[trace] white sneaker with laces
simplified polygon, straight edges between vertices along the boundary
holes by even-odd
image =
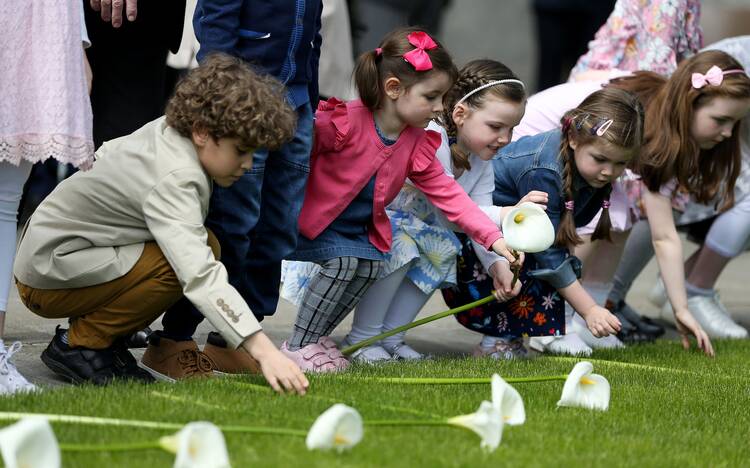
[[[593,350],[574,332],[569,332],[568,334],[559,336],[539,337],[531,337],[529,340],[529,347],[540,353],[561,354],[565,354],[575,356],[590,356]]]
[[[393,357],[384,347],[379,344],[374,344],[372,345],[363,347],[352,353],[349,357],[350,361],[368,364],[373,364],[394,359]],[[352,345],[347,336],[341,344],[342,349]]]
[[[0,393],[10,394],[18,392],[27,392],[36,391],[37,387],[28,381],[17,369],[11,360],[12,356],[21,349],[22,345],[20,342],[14,342],[9,348],[5,348],[4,344],[0,340]]]
[[[718,292],[715,292],[714,296],[693,296],[688,298],[688,308],[700,325],[706,332],[710,338],[744,339],[748,337],[748,331],[743,327],[734,322],[731,318],[727,310],[721,302]],[[669,316],[671,322],[675,324],[675,320],[671,305],[667,302],[662,309],[662,317]]]
[[[615,335],[611,335],[599,338],[595,337],[588,328],[584,319],[577,314],[573,318],[570,330],[577,334],[585,344],[594,349],[611,349],[624,348],[625,346]]]
[[[384,343],[383,344],[384,349],[391,354],[393,358],[407,360],[421,360],[425,358],[425,356],[412,348],[411,346],[402,341],[402,342],[392,345]]]

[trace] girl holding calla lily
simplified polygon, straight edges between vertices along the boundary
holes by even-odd
[[[411,182],[407,181],[397,197],[388,207],[393,233],[393,247],[385,257],[384,275],[369,288],[358,305],[351,330],[346,339],[347,344],[354,344],[412,322],[435,290],[456,284],[456,260],[464,242],[469,243],[491,278],[496,299],[504,302],[518,294],[521,286],[511,287],[512,274],[507,261],[469,238],[456,226],[448,221]],[[526,98],[525,86],[511,70],[500,62],[485,59],[471,61],[462,68],[456,81],[443,99],[444,109],[437,120],[430,123],[428,129],[438,132],[442,139],[436,154],[446,173],[458,183],[490,219],[500,226],[505,212],[511,208],[492,205],[494,177],[491,161],[496,151],[510,142],[513,130],[523,116]],[[419,359],[423,356],[404,342],[405,331],[358,350],[351,357],[368,363],[390,359]],[[532,191],[522,200],[546,204],[546,194]]]
[[[578,281],[580,262],[568,250],[581,242],[575,227],[587,225],[602,208],[604,210],[593,237],[609,238],[610,222],[608,211],[611,184],[640,151],[643,134],[643,110],[635,95],[618,89],[603,89],[592,94],[577,107],[567,112],[561,122],[562,128],[523,138],[501,149],[493,161],[495,184],[493,199],[495,205],[513,205],[533,189],[548,193],[547,214],[555,230],[555,244],[551,247],[528,256],[520,273],[523,286],[519,295],[509,302],[488,304],[458,315],[457,319],[464,326],[485,335],[475,354],[504,359],[523,357],[526,353],[522,338],[526,336],[557,336],[565,333],[564,301],[568,301],[586,320],[588,327],[595,336],[605,336],[619,331],[620,323],[609,311],[595,303]],[[488,280],[473,273],[481,267],[469,250],[465,248],[459,261],[459,287],[444,291],[444,296],[449,306],[470,301],[485,295],[492,286]],[[523,217],[516,216],[516,223],[523,223]],[[532,229],[528,236],[538,235]]]

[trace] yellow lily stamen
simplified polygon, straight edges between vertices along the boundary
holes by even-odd
[[[525,215],[522,213],[517,213],[513,219],[516,224],[520,224],[525,218]]]
[[[338,446],[342,446],[347,445],[350,443],[349,439],[343,436],[337,434],[334,438],[334,445]]]
[[[594,385],[596,382],[586,377],[582,377],[584,378],[581,378],[580,383],[584,385]]]

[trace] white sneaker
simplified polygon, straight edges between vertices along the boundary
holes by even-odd
[[[384,347],[379,344],[372,345],[363,347],[357,350],[348,357],[350,361],[368,364],[374,364],[380,362],[391,360],[394,358]],[[347,335],[340,347],[344,348],[352,345]]]
[[[37,390],[37,387],[31,383],[24,377],[20,373],[11,361],[12,356],[21,349],[22,345],[20,342],[14,342],[7,350],[0,340],[0,393],[6,394],[10,394],[18,392],[29,392]]]
[[[731,318],[728,312],[721,302],[718,292],[715,292],[714,296],[693,296],[688,298],[688,308],[698,322],[706,332],[710,338],[719,338],[744,339],[748,337],[748,331],[743,327],[734,322]],[[668,301],[662,309],[662,317],[666,318],[669,317],[671,323],[676,323],[671,305]]]
[[[594,349],[613,349],[624,348],[625,346],[615,335],[611,335],[604,337],[598,338],[593,335],[588,328],[584,319],[575,313],[570,330],[579,336],[580,338],[585,344]]]
[[[425,356],[417,351],[404,342],[403,341],[392,346],[388,344],[383,344],[384,349],[391,354],[393,358],[407,360],[421,360],[425,358]]]
[[[663,281],[660,275],[658,275],[655,284],[647,294],[647,299],[658,308],[662,307],[668,301],[668,297],[666,291]]]
[[[531,337],[529,340],[529,347],[540,353],[561,354],[565,354],[575,356],[590,356],[592,352],[592,348],[587,345],[575,332],[571,332],[565,335],[544,337]]]

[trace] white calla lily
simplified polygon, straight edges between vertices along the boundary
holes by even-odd
[[[483,401],[477,411],[471,414],[458,416],[448,419],[448,424],[465,428],[470,430],[479,435],[481,439],[481,448],[489,452],[493,452],[499,445],[501,441],[503,426],[503,419],[499,409],[491,403],[487,401]]]
[[[224,468],[231,467],[224,437],[220,429],[210,422],[190,422],[179,431],[173,435],[161,437],[159,441],[160,446],[166,450],[176,454],[174,468]]]
[[[610,398],[610,385],[606,378],[597,374],[593,374],[593,366],[589,361],[584,361],[576,364],[566,379],[558,406],[577,407],[607,411]]]
[[[15,423],[0,430],[0,450],[5,467],[10,468],[59,468],[61,464],[61,458],[60,449],[50,424],[44,417],[26,417]]]
[[[339,452],[357,445],[363,439],[363,423],[361,415],[353,408],[346,405],[337,403],[321,414],[312,425],[306,437],[306,445],[309,450],[324,450],[335,449]]]
[[[513,425],[522,425],[525,421],[525,410],[522,398],[516,389],[510,385],[497,374],[494,374],[491,379],[492,399],[492,403],[500,412],[504,424]]]
[[[554,243],[555,235],[554,227],[546,213],[539,205],[531,202],[524,202],[508,212],[504,218],[502,224],[503,235],[508,248],[521,252],[534,253],[546,250]]]

